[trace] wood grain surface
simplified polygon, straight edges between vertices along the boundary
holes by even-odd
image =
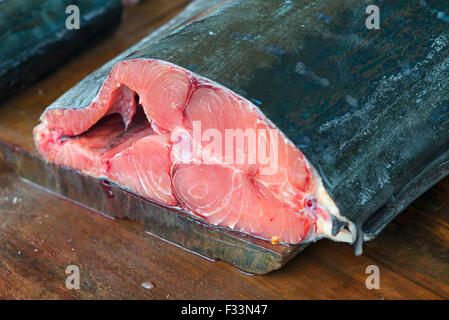
[[[126,299],[260,299],[404,299],[408,298],[427,299],[449,299],[449,178],[444,179],[412,204],[382,232],[378,238],[365,244],[363,257],[355,257],[352,246],[323,240],[308,247],[281,269],[263,276],[251,276],[243,274],[230,265],[220,261],[212,262],[145,233],[143,226],[129,220],[113,220],[33,186],[20,179],[5,166],[0,164],[0,299],[109,299],[113,298]],[[0,140],[33,150],[32,130],[44,108],[82,78],[168,20],[185,6],[189,1],[146,0],[136,6],[127,8],[121,26],[106,39],[68,61],[63,67],[11,99],[0,103]],[[69,290],[65,287],[66,267],[73,264],[80,268],[82,287],[78,290]],[[380,268],[380,289],[368,290],[364,284],[368,275],[364,272],[370,264]],[[147,290],[141,285],[145,282],[151,282],[155,287]]]

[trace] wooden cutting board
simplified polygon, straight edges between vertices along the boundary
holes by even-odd
[[[350,246],[324,240],[310,246],[280,270],[264,276],[248,276],[236,271],[233,267],[220,261],[211,262],[145,233],[144,226],[129,220],[110,220],[93,211],[31,185],[18,177],[13,170],[75,199],[77,194],[89,204],[102,203],[99,208],[121,217],[124,212],[136,220],[146,220],[146,228],[173,241],[212,257],[224,258],[243,269],[259,273],[278,268],[297,253],[302,247],[276,246],[231,232],[212,228],[196,220],[167,213],[169,220],[155,221],[161,210],[148,215],[133,216],[133,212],[152,212],[151,206],[142,211],[131,209],[142,201],[112,187],[80,178],[74,171],[43,166],[34,150],[32,130],[44,108],[82,78],[168,20],[186,5],[188,1],[147,0],[135,7],[127,8],[121,26],[106,39],[73,58],[54,73],[18,95],[0,104],[0,144],[3,163],[0,175],[0,298],[272,298],[449,298],[449,179],[445,179],[415,202],[374,241],[366,244],[364,257],[355,257]],[[65,288],[65,268],[72,264],[78,265],[81,273],[81,289],[72,291]],[[365,285],[366,269],[370,265],[379,266],[381,279],[380,289],[368,290]],[[154,283],[154,289],[145,289],[140,285],[145,282]],[[223,253],[223,248],[235,248],[237,253]],[[172,223],[173,228],[154,228]]]

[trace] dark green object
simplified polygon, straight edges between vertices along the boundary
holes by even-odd
[[[121,16],[122,5],[120,0],[6,0],[0,2],[0,99],[5,98],[32,83],[53,69],[78,49],[95,40],[97,36],[108,30],[110,26],[118,23]],[[80,12],[80,29],[66,29],[66,20],[72,12],[66,13],[66,8],[70,5],[77,5]]]
[[[410,203],[449,172],[449,3],[445,1],[367,1],[353,0],[280,1],[242,0],[225,2],[208,15],[174,30],[167,35],[138,45],[89,76],[53,103],[49,108],[84,108],[90,104],[114,62],[125,59],[146,58],[165,60],[186,68],[223,85],[254,102],[302,151],[321,175],[324,185],[343,215],[353,222],[357,228],[357,247],[360,254],[363,239],[373,238],[398,214]],[[380,30],[369,30],[364,23],[367,18],[366,6],[376,4],[380,9]]]

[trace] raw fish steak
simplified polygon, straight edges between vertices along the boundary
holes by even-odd
[[[107,179],[123,187],[166,206],[181,208],[214,224],[275,241],[298,243],[324,235],[331,236],[331,212],[338,214],[336,207],[325,191],[317,174],[301,152],[249,101],[216,83],[167,62],[149,59],[132,59],[115,64],[97,96],[88,107],[80,109],[51,108],[44,113],[41,124],[34,130],[39,151],[48,161],[78,169],[87,174]]]
[[[360,254],[363,239],[371,239],[412,201],[449,172],[449,43],[448,22],[435,12],[449,12],[447,1],[409,2],[384,1],[382,5],[383,19],[380,31],[366,28],[365,6],[359,1],[223,1],[205,14],[160,36],[140,43],[84,79],[47,108],[34,132],[37,149],[47,161],[77,169],[88,175],[108,180],[164,206],[186,211],[213,224],[276,242],[292,244],[314,241],[323,237],[355,244]]]

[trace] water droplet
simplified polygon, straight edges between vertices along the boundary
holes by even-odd
[[[144,282],[141,284],[141,288],[142,287],[149,290],[154,288],[154,284],[153,284],[150,282]]]

